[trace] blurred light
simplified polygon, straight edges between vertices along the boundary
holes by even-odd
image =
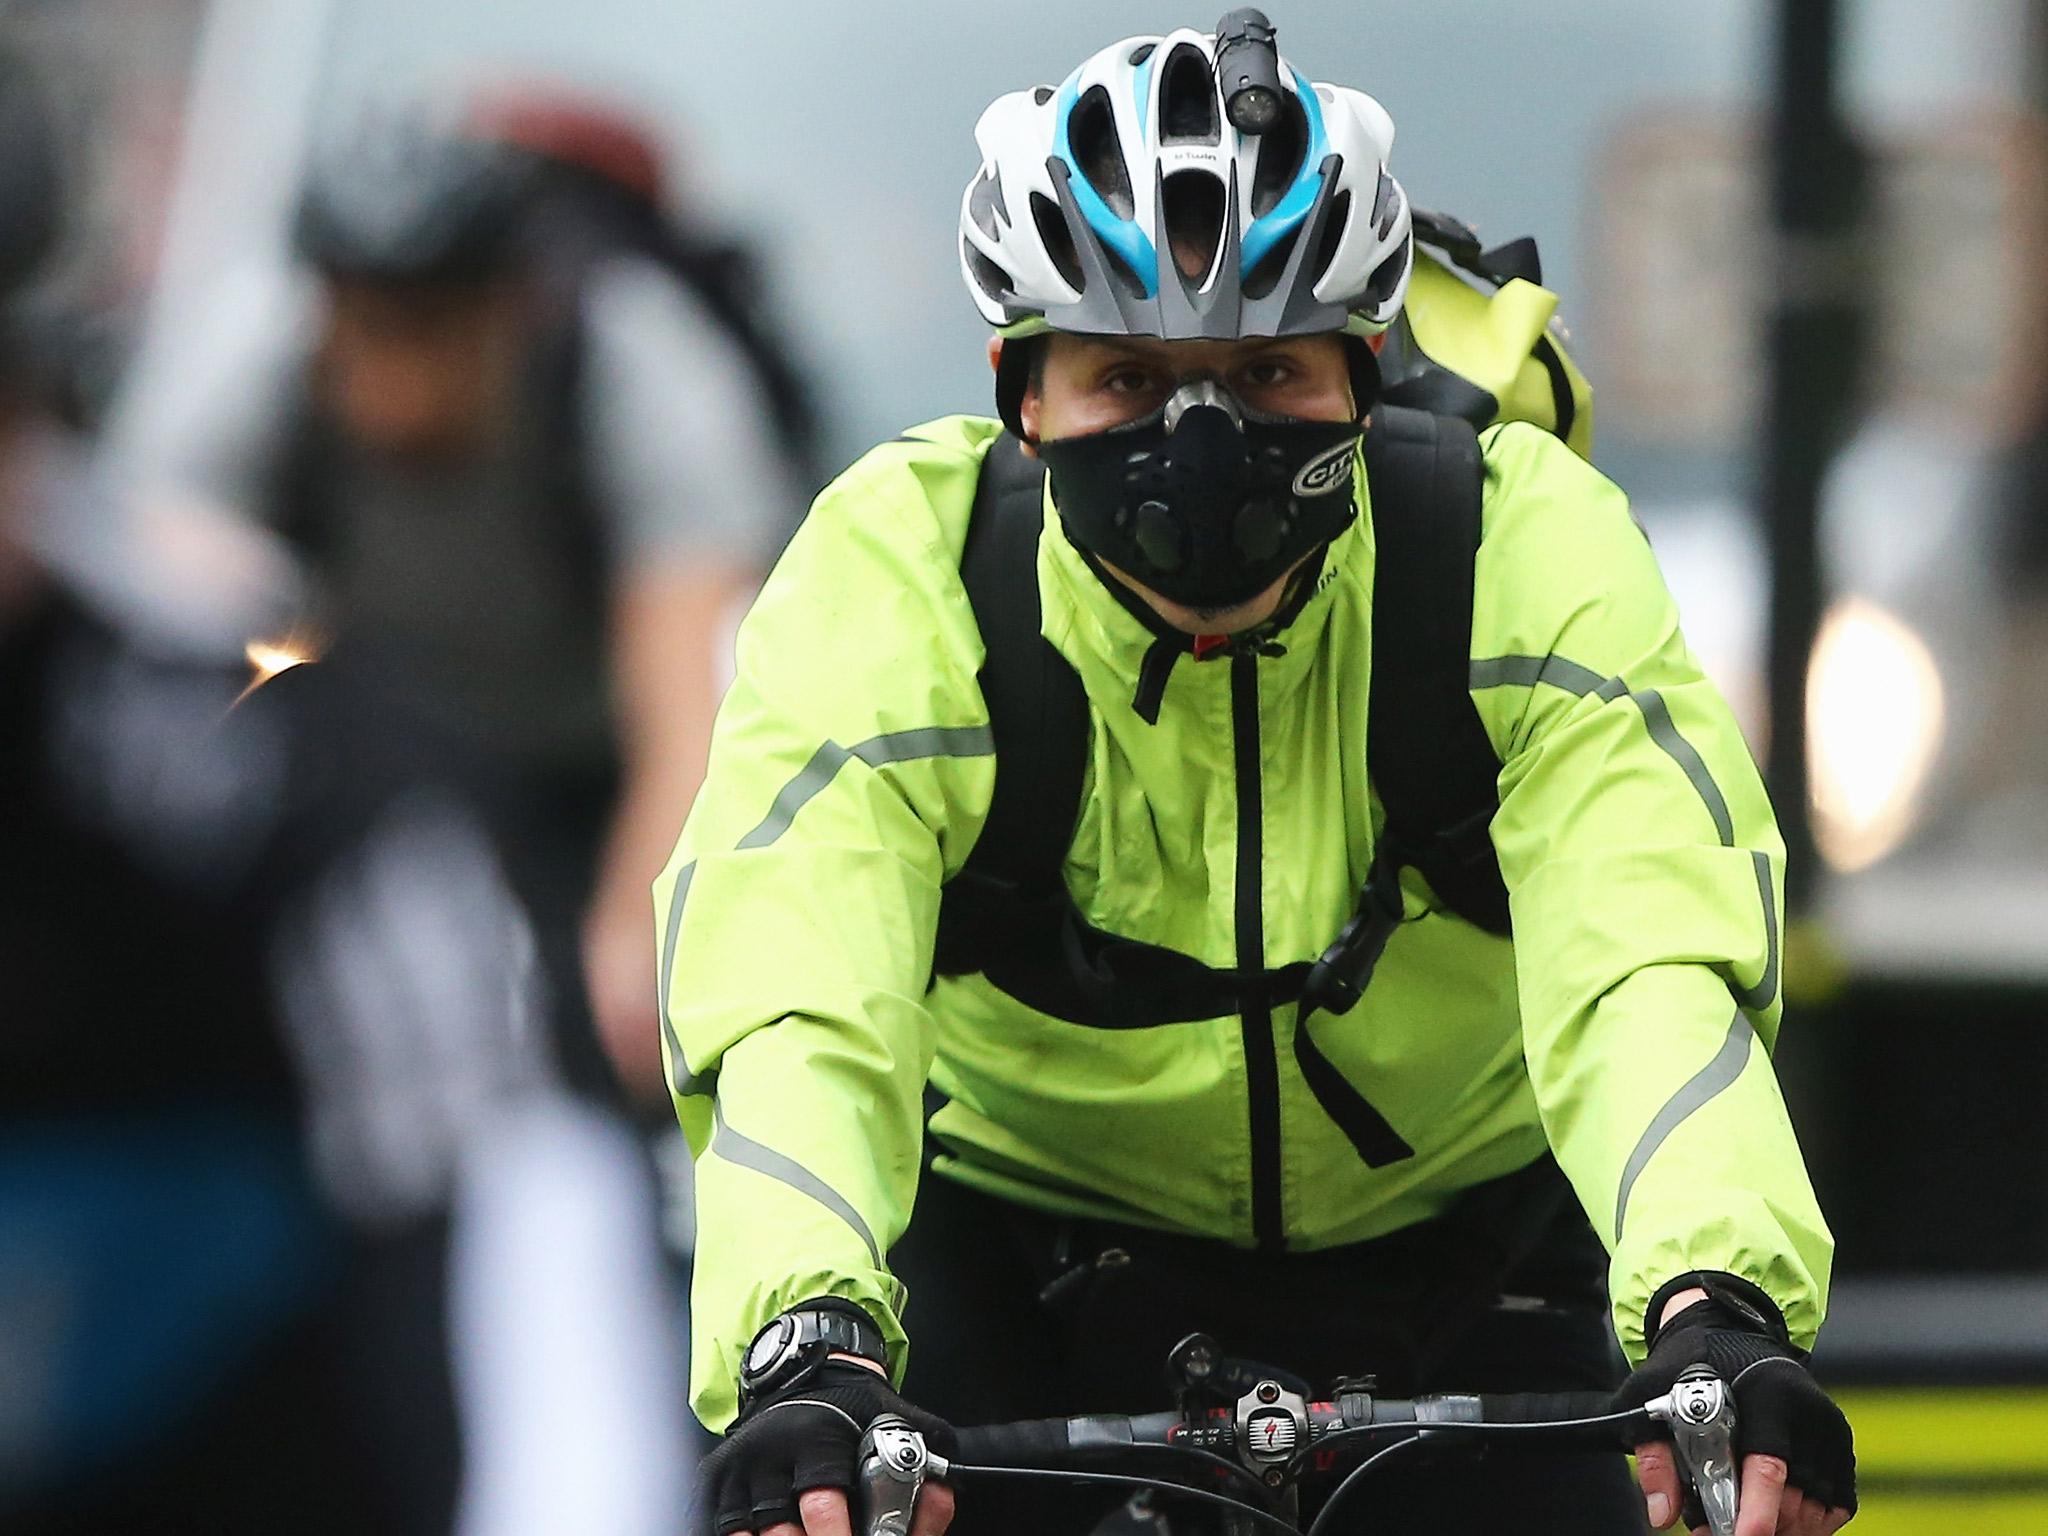
[[[307,644],[295,637],[288,636],[278,641],[251,640],[245,644],[244,652],[253,674],[251,680],[234,701],[238,705],[265,684],[282,673],[314,659]]]
[[[1872,866],[1897,848],[1912,827],[1921,807],[1921,793],[1939,749],[1945,715],[1941,677],[1927,644],[1893,615],[1865,599],[1853,598],[1834,604],[1822,622],[1813,653],[1807,695],[1808,752],[1815,835],[1822,856],[1838,871],[1852,872]]]
[[[278,644],[252,640],[245,648],[245,655],[256,673],[255,682],[259,685],[280,673],[309,661],[310,657],[288,647],[290,643]]]

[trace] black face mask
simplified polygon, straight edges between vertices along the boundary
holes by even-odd
[[[1122,427],[1039,443],[1062,521],[1073,542],[1175,603],[1199,609],[1225,609],[1251,600],[1313,549],[1337,536],[1354,519],[1353,465],[1360,428],[1356,423],[1313,421],[1254,412],[1213,379],[1184,383],[1158,411]]]

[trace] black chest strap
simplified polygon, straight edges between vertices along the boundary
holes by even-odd
[[[1087,925],[1065,889],[1062,870],[1079,815],[1089,735],[1088,703],[1079,677],[1042,634],[1035,555],[1043,519],[1043,469],[1006,433],[992,448],[980,476],[961,569],[987,652],[980,676],[996,750],[996,782],[989,816],[975,849],[943,893],[935,973],[983,972],[1000,989],[1044,1013],[1101,1028],[1146,1027],[1237,1012],[1254,993],[1269,1006],[1294,1001],[1340,1013],[1355,1003],[1399,918],[1397,876],[1404,864],[1418,868],[1447,907],[1493,932],[1506,930],[1506,899],[1488,834],[1499,768],[1467,691],[1473,559],[1478,545],[1484,472],[1475,435],[1466,423],[1383,406],[1366,441],[1377,555],[1368,765],[1388,817],[1379,860],[1354,917],[1320,960],[1256,974],[1212,968],[1178,951],[1113,935]]]

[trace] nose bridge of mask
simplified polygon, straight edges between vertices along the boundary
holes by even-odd
[[[1226,387],[1211,377],[1200,377],[1182,384],[1169,399],[1164,409],[1166,470],[1174,495],[1183,512],[1199,517],[1227,516],[1227,506],[1241,492],[1249,463],[1250,446],[1244,432],[1242,406]]]
[[[1237,429],[1242,430],[1245,414],[1242,404],[1217,375],[1204,373],[1195,375],[1181,382],[1168,399],[1163,409],[1163,423],[1168,434],[1174,434],[1190,411],[1204,406],[1222,412]]]

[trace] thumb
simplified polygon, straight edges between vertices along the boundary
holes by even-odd
[[[1637,1467],[1641,1489],[1645,1497],[1649,1523],[1653,1529],[1662,1530],[1674,1523],[1680,1508],[1680,1485],[1671,1443],[1664,1441],[1652,1441],[1636,1446]]]

